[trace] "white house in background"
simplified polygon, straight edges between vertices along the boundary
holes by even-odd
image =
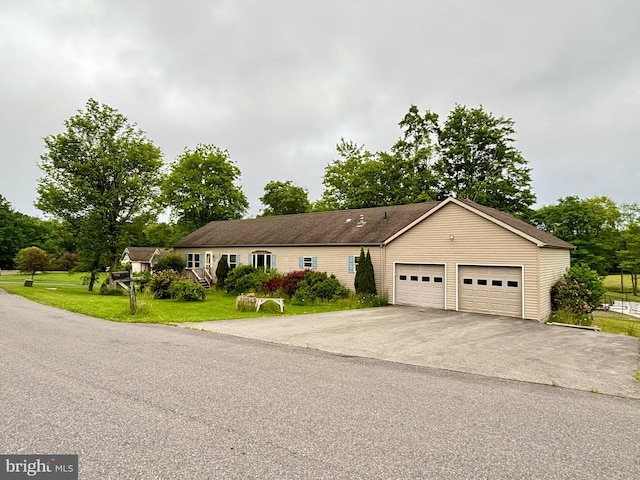
[[[308,268],[334,274],[346,287],[353,288],[356,264],[361,248],[370,250],[378,292],[387,295],[391,303],[501,315],[544,321],[551,312],[550,288],[569,268],[572,245],[503,212],[466,200],[448,198],[442,201],[416,204],[212,222],[183,238],[174,245],[175,252],[184,255],[188,268],[202,276],[214,275],[217,262],[224,255],[232,268],[241,264],[275,268],[282,272]]]
[[[152,267],[158,260],[161,256],[167,253],[165,249],[154,247],[127,247],[124,251],[120,263],[123,264],[131,264],[131,273],[137,273],[149,271],[153,268]]]

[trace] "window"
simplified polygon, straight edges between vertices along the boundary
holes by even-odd
[[[405,275],[400,275],[399,278],[399,280],[407,280],[407,276]]]
[[[229,265],[229,269],[233,269],[237,267],[239,263],[239,255],[235,254],[221,254],[221,259],[226,256],[228,267]]]
[[[359,260],[359,256],[349,256],[348,262],[348,269],[349,273],[355,273],[356,271]]]
[[[299,268],[302,269],[317,269],[317,257],[299,257]]]
[[[430,277],[428,276],[422,276],[422,279],[421,277],[422,282],[428,282],[430,281]]]
[[[472,285],[473,283],[473,279],[466,278],[464,279],[463,280],[463,284],[468,285]]]
[[[513,287],[517,288],[518,286],[518,282],[516,281],[507,281],[507,287]]]
[[[437,283],[441,283],[443,282],[443,278],[441,277],[434,277],[434,282]]]
[[[187,262],[187,268],[200,268],[201,266],[201,254],[193,253],[188,253],[186,258]]]
[[[411,281],[418,281],[418,276],[411,276]]]
[[[250,255],[252,259],[252,265],[256,268],[261,268],[265,269],[270,268],[275,268],[275,256],[270,253],[265,253],[259,252],[261,253],[254,253]]]
[[[477,285],[481,285],[486,286],[487,284],[487,280],[485,279],[478,279],[477,281]]]
[[[501,287],[503,283],[502,280],[492,280],[491,284],[493,285],[491,286],[499,286]]]

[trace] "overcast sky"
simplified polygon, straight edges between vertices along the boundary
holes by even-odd
[[[532,167],[533,187],[540,205],[555,203],[559,197],[607,195],[618,203],[640,201],[640,0],[388,0],[229,0],[127,0],[1,0],[0,5],[0,191],[18,212],[41,215],[33,206],[44,137],[64,131],[63,123],[92,98],[115,108],[137,124],[163,152],[165,162],[171,162],[186,148],[209,142],[227,150],[242,172],[242,186],[251,204],[250,215],[258,214],[265,184],[272,180],[289,180],[308,189],[311,201],[321,197],[324,167],[336,158],[335,146],[343,136],[373,151],[388,150],[401,133],[397,125],[412,103],[445,117],[456,103],[473,107],[481,105],[494,115],[513,118],[517,130],[516,145]]]

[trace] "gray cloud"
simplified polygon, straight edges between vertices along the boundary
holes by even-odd
[[[640,119],[640,61],[636,51],[640,41],[640,4],[634,0],[577,0],[526,2],[500,1],[308,1],[148,1],[16,0],[0,4],[0,83],[3,114],[0,120],[0,191],[18,210],[32,214],[43,137],[62,131],[64,121],[84,106],[90,96],[119,110],[138,124],[163,151],[169,163],[185,148],[208,142],[229,150],[243,173],[242,184],[256,214],[260,208],[259,199],[268,180],[290,180],[309,189],[312,199],[321,196],[323,168],[335,158],[335,145],[343,136],[372,150],[389,149],[399,134],[397,124],[412,103],[446,116],[456,103],[474,106],[482,104],[490,112],[515,119],[518,146],[533,168],[534,187],[541,205],[555,202],[559,197],[608,195],[617,202],[637,202]]]

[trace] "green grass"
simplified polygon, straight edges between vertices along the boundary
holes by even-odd
[[[213,290],[209,292],[204,302],[182,302],[175,300],[156,300],[146,294],[138,294],[139,305],[144,302],[144,312],[132,316],[129,312],[129,296],[100,295],[98,292],[100,283],[95,284],[94,292],[89,292],[86,285],[82,285],[82,277],[86,274],[74,274],[70,275],[65,272],[50,272],[36,275],[33,287],[24,287],[23,283],[25,279],[30,279],[31,275],[21,274],[0,275],[0,287],[10,292],[40,303],[91,316],[119,322],[154,323],[171,324],[185,322],[194,322],[316,313],[359,308],[358,302],[350,299],[333,303],[325,303],[310,305],[294,305],[285,300],[285,313],[280,313],[279,308],[269,301],[262,307],[260,312],[240,312],[235,309],[235,296],[228,295],[223,292]]]
[[[633,296],[631,289],[631,277],[628,273],[624,275],[624,292],[622,291],[621,278],[619,274],[609,275],[603,278],[603,281],[606,292],[605,293],[605,302],[612,300],[640,301],[640,295]]]
[[[640,338],[640,319],[621,314],[616,312],[606,311],[594,311],[593,313],[594,319],[593,324],[601,328],[601,330],[605,332],[632,336]]]

